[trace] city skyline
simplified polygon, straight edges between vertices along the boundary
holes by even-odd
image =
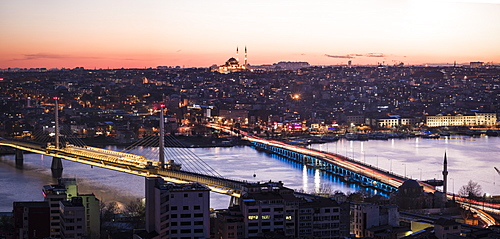
[[[268,64],[281,61],[305,61],[315,65],[331,65],[346,64],[351,60],[353,65],[396,64],[402,62],[408,65],[465,63],[476,61],[500,63],[500,25],[500,0],[460,1],[444,0],[396,1],[392,0],[376,1],[292,1],[282,2],[254,1],[244,4],[231,1],[186,1],[168,2],[151,0],[138,2],[134,1],[93,1],[78,2],[17,0],[0,2],[0,28],[4,34],[0,48],[0,68],[62,68],[84,67],[89,68],[122,68],[167,66],[202,67],[224,63],[228,58],[236,56],[236,47],[240,47],[240,61],[243,57],[241,49],[248,46],[248,62],[253,65]]]

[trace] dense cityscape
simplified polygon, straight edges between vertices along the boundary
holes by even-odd
[[[224,65],[205,68],[160,67],[140,69],[87,69],[80,67],[69,69],[5,69],[0,71],[0,137],[11,140],[26,141],[40,140],[41,135],[54,134],[56,126],[66,138],[73,137],[95,147],[110,145],[128,145],[146,138],[159,135],[165,107],[164,132],[179,139],[187,147],[218,147],[249,143],[243,138],[208,126],[214,124],[244,133],[297,145],[343,138],[362,140],[374,137],[444,137],[451,134],[498,136],[498,115],[500,111],[500,67],[472,61],[470,65],[424,66],[387,65],[367,66],[311,66],[305,62],[282,62],[270,65],[252,66],[247,64],[245,48],[245,64],[231,57]],[[500,214],[484,214],[463,206],[451,195],[446,196],[440,191],[424,192],[424,185],[415,180],[407,180],[387,198],[361,193],[324,192],[313,195],[297,192],[284,186],[281,182],[249,183],[243,186],[242,194],[229,208],[211,209],[209,202],[210,188],[200,183],[167,183],[160,177],[145,177],[146,195],[120,208],[115,202],[101,203],[95,195],[78,193],[77,179],[60,178],[57,185],[43,186],[44,202],[14,202],[12,213],[3,213],[0,231],[0,238],[58,238],[343,238],[354,237],[377,238],[497,238],[500,234],[500,227],[494,225]],[[498,202],[498,196],[483,197],[480,186],[472,180],[459,191],[461,197],[490,205]],[[445,155],[443,173],[445,186],[447,172]],[[2,146],[2,154],[13,154],[10,149]],[[54,121],[57,114],[60,122]]]
[[[500,69],[496,67],[409,67],[380,65],[376,67],[312,67],[295,70],[272,70],[221,74],[203,68],[183,69],[170,68],[144,69],[89,70],[80,68],[55,70],[36,69],[26,70],[3,70],[0,86],[2,90],[2,132],[10,136],[17,136],[51,124],[53,117],[50,113],[54,105],[53,96],[60,97],[59,103],[63,109],[60,119],[82,138],[100,137],[122,139],[126,136],[118,135],[125,127],[131,134],[132,140],[158,128],[158,114],[159,104],[166,104],[169,128],[185,133],[195,123],[210,120],[225,124],[239,124],[268,132],[288,131],[287,126],[293,125],[295,131],[339,129],[401,129],[427,126],[426,117],[440,115],[446,116],[471,115],[482,112],[499,114]],[[496,123],[495,119],[476,123],[476,126],[493,127]]]

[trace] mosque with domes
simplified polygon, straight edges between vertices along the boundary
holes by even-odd
[[[227,74],[227,73],[236,72],[247,71],[248,69],[247,56],[247,49],[245,46],[245,55],[244,64],[241,64],[238,59],[238,46],[236,49],[236,58],[232,57],[227,60],[224,65],[221,65],[217,67],[213,67],[211,71],[218,71],[216,72]]]

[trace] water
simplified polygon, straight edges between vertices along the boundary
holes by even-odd
[[[443,156],[447,152],[449,177],[448,191],[456,192],[471,179],[481,185],[485,194],[500,195],[500,177],[492,167],[500,168],[500,137],[482,137],[478,138],[453,136],[445,139],[424,139],[420,138],[404,139],[394,139],[386,141],[352,141],[342,140],[335,142],[308,146],[315,149],[343,154],[365,163],[417,179],[441,178]],[[302,190],[306,192],[318,192],[326,189],[350,192],[365,190],[354,184],[347,184],[336,178],[302,166],[279,157],[260,152],[250,147],[202,148],[189,149],[225,177],[255,182],[276,181],[283,181],[286,187]],[[0,156],[0,211],[12,211],[12,201],[34,201],[43,200],[41,189],[43,185],[57,183],[52,177],[50,169],[51,157],[34,154],[25,154],[24,169],[15,169],[13,155]],[[117,201],[125,203],[129,200],[144,196],[144,178],[124,173],[63,160],[64,169],[62,177],[76,177],[80,193],[93,193],[104,202]],[[211,193],[211,208],[226,208],[229,203],[229,196]]]

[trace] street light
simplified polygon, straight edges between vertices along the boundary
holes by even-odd
[[[405,171],[404,175],[406,179],[407,178],[406,174],[407,176],[406,171],[406,163],[402,163],[403,166],[404,164],[405,169],[404,173]]]
[[[452,181],[452,191],[453,195],[455,195],[454,190],[454,178],[450,178]]]
[[[392,159],[387,158],[390,162],[390,171],[392,174]]]

